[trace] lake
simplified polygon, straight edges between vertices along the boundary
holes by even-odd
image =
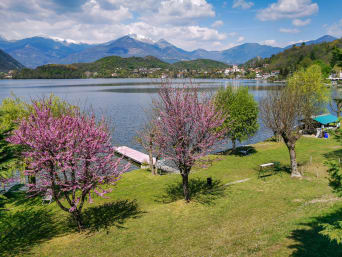
[[[141,129],[145,121],[145,111],[150,107],[152,98],[157,97],[158,86],[162,83],[160,79],[77,79],[71,80],[0,80],[0,101],[14,93],[16,96],[21,97],[27,100],[38,97],[47,96],[52,93],[74,104],[80,105],[83,108],[91,108],[96,113],[100,115],[105,115],[110,121],[114,128],[113,137],[113,141],[115,145],[124,145],[141,150],[141,148],[134,140],[137,131]],[[249,80],[225,80],[197,79],[192,81],[193,84],[197,84],[201,90],[215,92],[221,87],[230,86],[234,87],[247,86],[254,97],[258,102],[266,95],[268,90],[274,90],[280,88],[281,84],[268,83],[263,81]],[[273,134],[260,123],[260,128],[256,135],[242,144],[249,144],[263,141]],[[189,80],[178,79],[174,79],[172,83],[179,84],[189,82]]]

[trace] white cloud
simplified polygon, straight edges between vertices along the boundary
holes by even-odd
[[[232,8],[236,8],[247,9],[251,8],[254,4],[253,2],[248,2],[244,0],[234,0]]]
[[[154,14],[143,15],[140,19],[147,22],[152,22],[156,24],[178,25],[193,24],[194,20],[206,17],[214,17],[215,15],[212,5],[207,3],[206,0],[165,0],[161,1],[158,9]]]
[[[237,42],[241,43],[242,42],[245,40],[245,37],[241,36],[237,39]]]
[[[267,40],[260,42],[261,46],[262,45],[277,46],[277,44],[276,40],[273,39]]]
[[[295,33],[293,34],[298,33],[301,31],[295,28],[280,28],[279,31],[283,33]]]
[[[339,21],[335,23],[330,26],[327,26],[327,33],[330,35],[337,37],[342,37],[342,19],[339,20]]]
[[[305,20],[298,19],[294,19],[292,22],[293,25],[296,26],[305,26],[311,23],[311,19],[310,18]]]
[[[228,33],[229,36],[233,37],[237,36],[237,32],[232,32]]]
[[[78,42],[101,43],[129,34],[136,34],[139,39],[148,40],[157,40],[163,38],[184,49],[191,50],[199,47],[213,50],[218,48],[220,42],[226,39],[227,35],[216,30],[215,26],[211,27],[199,26],[198,19],[215,16],[214,7],[205,0],[83,0],[74,0],[57,6],[57,0],[0,0],[0,15],[1,33],[9,39],[18,39],[35,36],[48,36],[56,38],[73,40]],[[70,10],[66,5],[79,3]],[[220,25],[221,21],[217,21],[216,26]]]
[[[211,26],[211,27],[215,27],[214,28],[222,26],[224,24],[222,20],[218,20],[214,22]]]
[[[261,10],[257,14],[257,18],[262,21],[272,20],[276,20],[286,18],[291,19],[303,17],[312,15],[318,12],[319,8],[317,3],[314,3],[310,0],[279,0],[275,3],[273,3],[266,8]]]

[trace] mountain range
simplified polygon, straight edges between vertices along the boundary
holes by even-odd
[[[0,50],[0,72],[6,72],[10,70],[20,69],[24,67],[23,65],[6,53],[4,51]]]
[[[101,44],[88,44],[78,43],[42,37],[35,37],[18,40],[7,40],[0,37],[0,48],[27,67],[34,68],[38,66],[51,63],[58,64],[65,64],[89,62],[93,62],[101,58],[109,56],[131,57],[134,56],[138,57],[153,56],[169,63],[181,61],[200,59],[209,59],[231,64],[240,64],[258,56],[264,58],[269,57],[282,51],[288,47],[283,48],[255,43],[247,43],[233,47],[229,49],[220,51],[210,51],[203,49],[199,49],[192,51],[187,51],[177,47],[163,39],[156,42],[139,40],[135,35],[129,35]],[[308,41],[307,44],[314,44],[322,42],[331,42],[337,38],[326,35],[316,40]]]

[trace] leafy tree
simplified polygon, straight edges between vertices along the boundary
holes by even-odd
[[[159,94],[159,98],[154,101],[153,105],[155,112],[153,122],[153,126],[155,130],[154,139],[154,144],[160,151],[161,156],[173,162],[178,168],[182,177],[184,197],[186,201],[190,201],[190,195],[188,181],[188,176],[195,161],[212,151],[215,145],[224,136],[225,130],[218,131],[217,128],[223,125],[222,113],[216,111],[214,101],[204,96],[200,97],[197,88],[184,86],[179,88],[174,88],[169,85],[165,84],[160,89]]]
[[[319,114],[324,108],[329,99],[328,90],[324,83],[324,79],[319,65],[311,65],[307,70],[302,69],[294,73],[288,80],[288,89],[293,91],[294,94],[298,94],[301,96],[298,96],[302,102],[301,110],[301,114],[304,120],[306,127],[310,127],[311,120],[311,116]]]
[[[288,149],[290,157],[291,167],[291,177],[301,177],[302,175],[298,170],[297,166],[295,146],[297,141],[301,136],[300,129],[298,125],[301,118],[301,106],[300,101],[299,94],[296,94],[293,90],[289,90],[288,87],[280,91],[269,91],[267,96],[262,100],[260,105],[261,113],[261,117],[265,126],[272,130],[275,135],[280,135],[284,141]]]
[[[231,86],[224,89],[220,89],[217,94],[215,98],[215,103],[217,110],[223,113],[225,121],[224,122],[220,129],[226,131],[226,135],[232,142],[233,148],[234,152],[236,148],[236,141],[241,142],[254,135],[257,131],[259,127],[258,122],[258,105],[251,94],[249,94],[247,87],[241,87],[234,91]]]
[[[304,117],[305,124],[309,125],[311,116],[318,113],[323,105],[328,99],[327,94],[327,90],[324,86],[319,66],[315,65],[307,69],[296,72],[288,81],[287,86],[281,91],[277,91],[269,92],[267,97],[262,100],[260,105],[261,111],[261,116],[265,126],[271,129],[275,135],[280,135],[284,141],[289,151],[291,166],[291,177],[302,177],[302,174],[298,171],[295,147],[296,147],[296,143],[302,134],[301,127],[300,128],[301,121]]]
[[[342,48],[339,48],[335,47],[332,53],[332,58],[330,63],[332,68],[336,65],[340,67],[342,67]]]
[[[30,114],[34,112],[33,103],[41,104],[42,102],[49,105],[54,116],[60,116],[67,113],[71,114],[76,112],[78,110],[76,106],[71,105],[52,94],[48,98],[44,98],[39,100],[33,100],[30,104],[25,102],[20,98],[16,97],[13,93],[12,97],[5,98],[0,105],[0,177],[8,179],[12,174],[12,172],[17,170],[22,171],[25,167],[21,153],[23,147],[21,146],[9,144],[6,140],[11,134],[13,129],[16,129],[21,121],[28,118]]]
[[[329,184],[332,188],[334,192],[338,194],[340,196],[342,196],[342,171],[340,163],[335,161],[331,161],[327,163],[329,166],[328,172],[330,176],[329,180]]]
[[[9,142],[27,147],[23,154],[30,161],[24,174],[37,176],[37,183],[29,184],[29,193],[33,196],[40,194],[51,194],[59,207],[63,210],[71,214],[77,223],[79,230],[82,230],[82,210],[84,203],[88,197],[91,202],[91,192],[95,193],[101,197],[110,191],[100,186],[109,183],[113,184],[120,179],[121,174],[127,170],[128,166],[120,166],[121,159],[115,158],[110,136],[109,131],[104,121],[97,123],[94,116],[89,117],[85,116],[78,112],[71,114],[62,114],[58,116],[54,115],[50,104],[43,101],[38,101],[33,103],[33,111],[27,119],[23,119],[19,124],[19,126],[8,139]]]

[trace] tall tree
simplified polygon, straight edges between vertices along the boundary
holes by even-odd
[[[299,95],[301,102],[301,114],[305,124],[306,128],[310,127],[312,119],[311,120],[312,115],[317,115],[323,111],[324,111],[325,105],[329,99],[328,90],[324,83],[324,79],[319,65],[311,65],[307,70],[302,69],[296,72],[287,80],[288,90],[292,91],[294,95]]]
[[[276,135],[280,135],[283,139],[289,151],[291,166],[291,177],[302,177],[302,174],[298,170],[295,151],[296,143],[303,133],[300,126],[303,119],[306,125],[310,125],[310,119],[312,115],[316,114],[320,111],[323,104],[327,99],[326,90],[323,84],[319,66],[314,66],[305,71],[303,70],[297,72],[290,78],[286,87],[280,91],[270,91],[267,96],[267,97],[262,100],[260,106],[262,119],[266,127],[270,128]]]
[[[32,99],[31,102],[26,102],[12,93],[12,96],[4,99],[0,106],[0,172],[8,178],[11,177],[12,173],[17,170],[22,171],[25,167],[21,153],[22,147],[10,144],[5,139],[11,135],[13,129],[17,128],[21,120],[29,117],[29,116],[34,110],[33,104],[35,103],[39,104],[43,103],[49,105],[54,116],[59,116],[63,114],[71,114],[78,110],[77,107],[72,105],[52,94],[49,97],[40,99]]]
[[[28,118],[21,121],[18,127],[8,139],[11,143],[24,146],[27,148],[23,153],[24,157],[30,161],[24,174],[33,175],[37,178],[37,182],[33,184],[29,184],[29,192],[33,196],[40,194],[52,194],[53,198],[61,209],[71,214],[77,223],[79,230],[82,230],[82,219],[81,214],[84,203],[88,197],[91,202],[91,191],[102,197],[109,191],[100,187],[109,183],[114,184],[118,180],[123,172],[127,170],[127,166],[120,166],[121,159],[115,158],[110,136],[109,131],[104,121],[98,123],[94,116],[89,117],[77,112],[55,116],[52,109],[51,103],[42,101],[33,103],[33,111]]]
[[[225,89],[220,89],[215,97],[215,103],[217,110],[223,113],[224,118],[224,122],[220,129],[226,131],[226,136],[232,141],[233,151],[235,151],[236,147],[236,141],[242,142],[252,136],[256,133],[259,127],[258,122],[258,112],[259,110],[258,105],[251,94],[248,93],[248,88],[244,87],[240,87],[235,91],[232,87],[228,87]]]
[[[148,162],[152,175],[156,175],[157,174],[157,170],[156,163],[154,163],[154,160],[157,161],[157,157],[155,160],[153,156],[154,153],[158,155],[158,151],[159,152],[154,143],[154,139],[156,131],[155,126],[154,128],[153,120],[150,119],[149,121],[145,123],[145,125],[142,130],[138,132],[138,134],[136,138],[136,140],[148,153],[149,158]]]
[[[191,86],[186,86],[175,88],[167,84],[163,84],[159,91],[159,98],[154,101],[155,119],[153,119],[155,130],[154,142],[160,151],[161,156],[173,162],[178,168],[182,177],[183,189],[185,200],[190,202],[190,195],[188,183],[188,176],[195,161],[212,151],[215,146],[223,137],[225,132],[224,130],[219,131],[216,129],[222,125],[224,120],[221,113],[217,112],[213,101],[209,98],[204,96],[199,96],[198,88]]]

